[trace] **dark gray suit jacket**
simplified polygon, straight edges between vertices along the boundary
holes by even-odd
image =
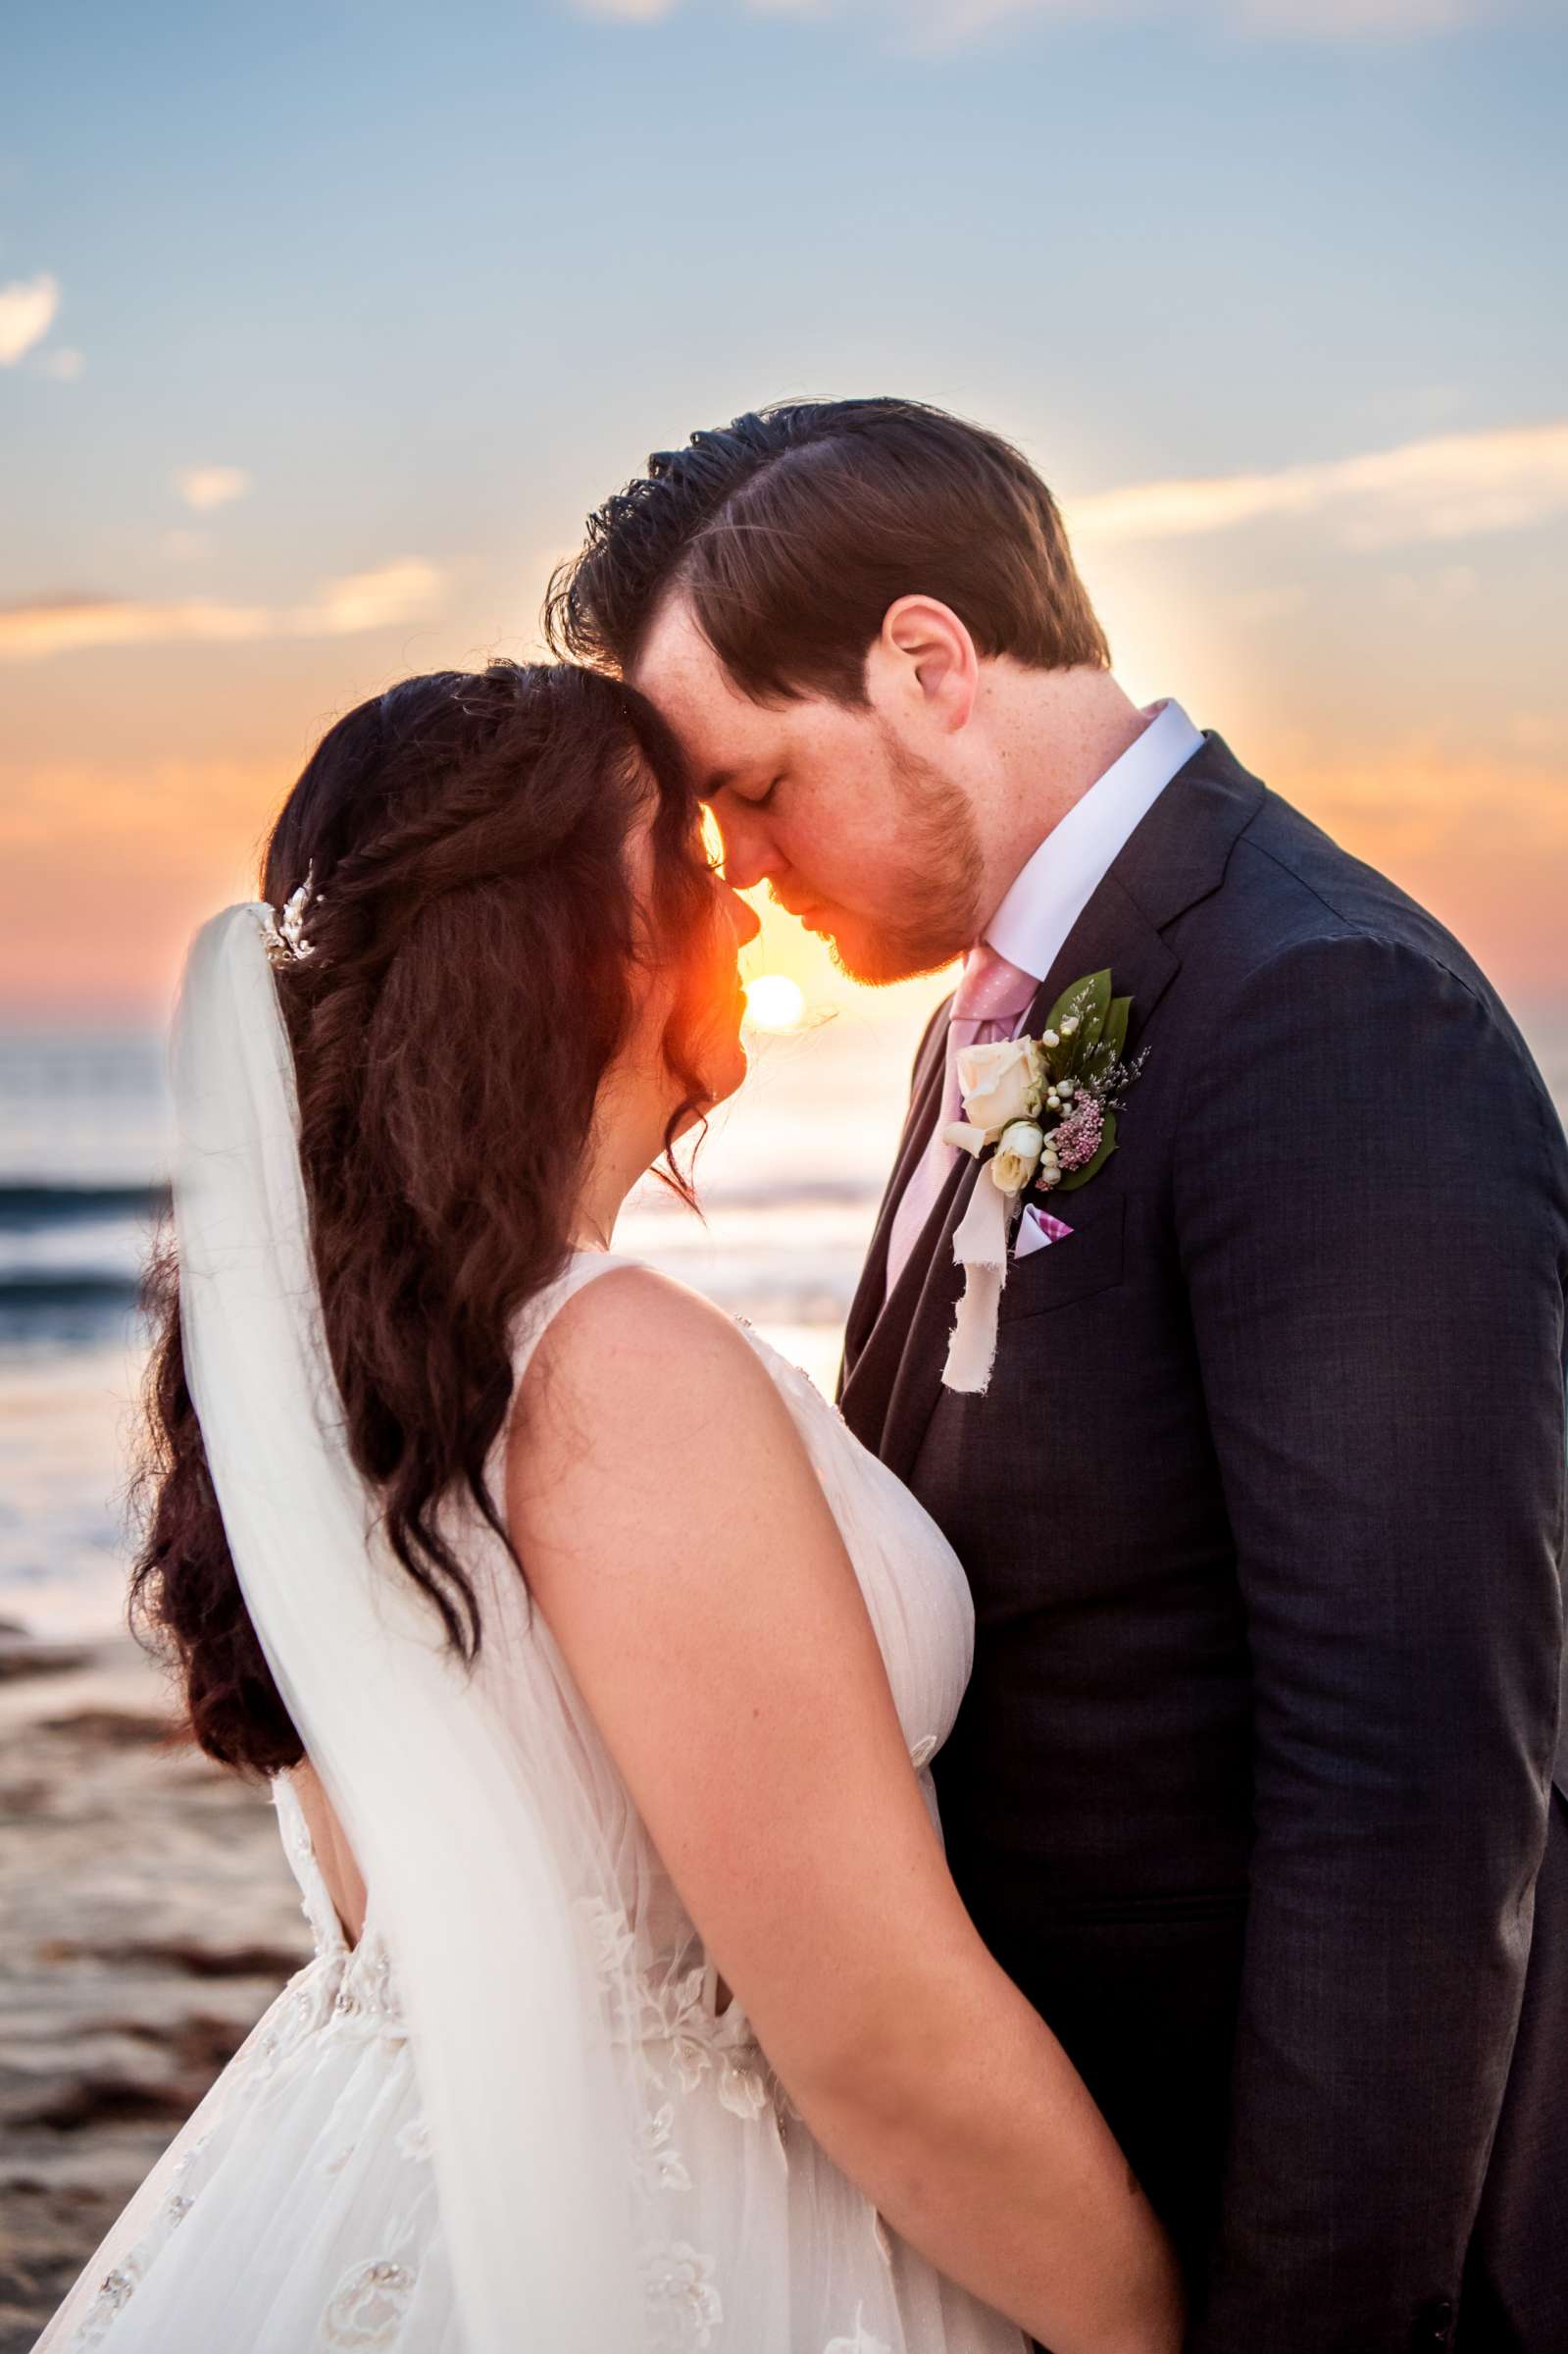
[[[1532,1057],[1484,976],[1435,920],[1268,792],[1212,736],[1144,818],[1079,920],[1025,1027],[1077,976],[1109,965],[1148,1062],[1122,1114],[1119,1151],[1061,1210],[1074,1234],[1011,1270],[988,1394],[958,1397],[938,1382],[959,1283],[949,1242],[978,1172],[959,1167],[885,1305],[888,1213],[937,1113],[945,1022],[937,1015],[918,1061],[909,1122],[847,1334],[844,1416],[935,1513],[969,1570],[979,1621],[975,1676],[937,1776],[952,1868],[984,1936],[1065,2042],[1183,2247],[1194,2286],[1194,2354],[1402,2354],[1453,2344],[1474,2354],[1568,2350],[1568,1799],[1552,1793],[1563,1664],[1568,1148]]]

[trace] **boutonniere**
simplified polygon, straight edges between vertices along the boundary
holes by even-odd
[[[964,1393],[985,1393],[993,1361],[1000,1296],[1006,1280],[1009,1234],[1020,1224],[1015,1256],[1066,1238],[1074,1229],[1050,1210],[1023,1201],[1031,1188],[1048,1202],[1087,1185],[1116,1149],[1118,1113],[1145,1056],[1124,1059],[1132,998],[1113,996],[1109,969],[1079,980],[1059,997],[1041,1033],[960,1049],[956,1063],[965,1118],[944,1128],[944,1141],[985,1163],[952,1246],[966,1278],[942,1377],[944,1386]]]

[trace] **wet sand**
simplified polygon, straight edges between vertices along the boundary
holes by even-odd
[[[266,1795],[169,1740],[164,1685],[128,1639],[83,1647],[39,1643],[0,1630],[0,2354],[25,2354],[127,2196],[311,1944]]]

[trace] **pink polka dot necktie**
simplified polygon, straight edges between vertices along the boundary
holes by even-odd
[[[940,1195],[958,1151],[941,1140],[944,1127],[962,1115],[956,1059],[961,1049],[1011,1037],[1038,988],[1037,979],[1007,960],[986,943],[969,950],[949,1014],[942,1102],[933,1133],[894,1211],[887,1251],[887,1291],[892,1290]]]

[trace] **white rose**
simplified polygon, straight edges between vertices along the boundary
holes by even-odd
[[[1004,1194],[1017,1194],[1031,1181],[1039,1162],[1044,1141],[1041,1129],[1032,1120],[1016,1120],[1003,1129],[996,1153],[989,1165],[992,1181]]]
[[[1028,1114],[1031,1095],[1037,1094],[1043,1077],[1043,1057],[1037,1044],[1027,1037],[963,1048],[957,1055],[956,1066],[966,1122],[989,1135]]]

